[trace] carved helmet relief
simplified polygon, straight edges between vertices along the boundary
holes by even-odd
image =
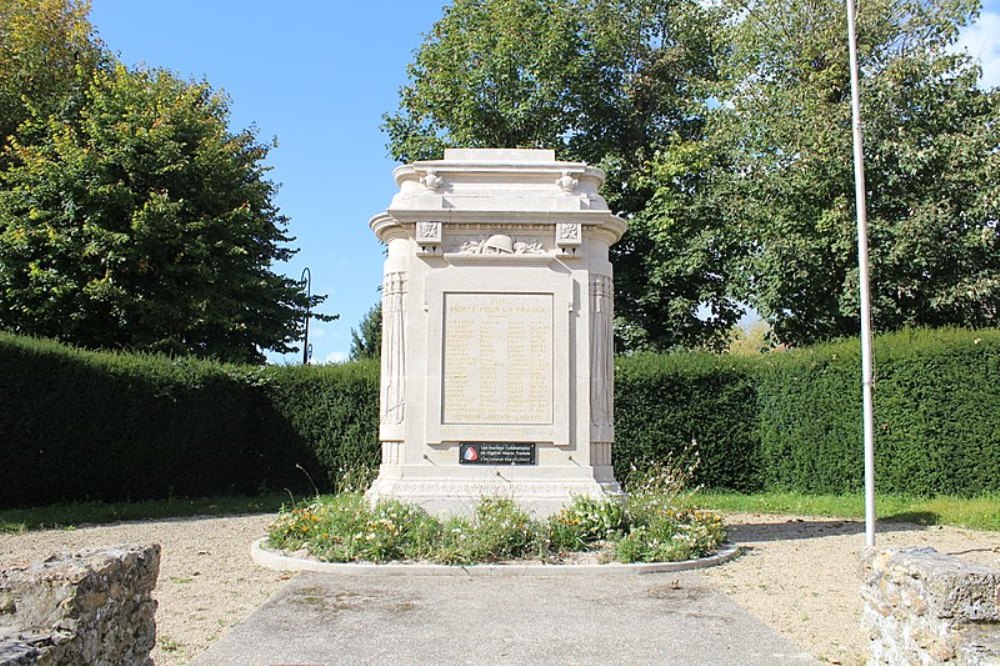
[[[452,250],[465,254],[506,255],[540,254],[545,252],[542,242],[532,242],[520,241],[507,234],[494,234],[489,236],[459,242]]]
[[[513,240],[510,236],[502,234],[495,234],[486,239],[483,252],[490,253],[510,254],[514,253],[514,245]]]

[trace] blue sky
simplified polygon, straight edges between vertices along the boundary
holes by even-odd
[[[232,97],[232,128],[239,129],[255,124],[263,141],[277,136],[280,146],[270,154],[271,178],[282,185],[276,200],[283,213],[291,218],[290,230],[300,251],[291,262],[274,268],[297,278],[307,265],[313,274],[313,292],[330,296],[320,310],[341,315],[338,321],[312,325],[314,363],[343,360],[349,348],[351,330],[378,298],[383,252],[367,225],[368,218],[385,208],[395,189],[390,171],[397,165],[386,156],[385,138],[379,129],[382,113],[396,109],[398,88],[406,82],[406,67],[425,34],[442,13],[439,0],[348,2],[344,1],[184,0],[153,2],[130,0],[92,0],[91,19],[105,43],[126,63],[164,67],[188,78],[205,79]],[[964,31],[959,43],[982,61],[987,85],[1000,85],[1000,0],[989,0],[978,23]],[[301,353],[284,357],[271,355],[274,362],[300,362]]]
[[[283,213],[291,218],[290,230],[300,251],[289,264],[275,268],[297,278],[307,265],[313,276],[313,292],[330,296],[320,311],[340,314],[339,321],[312,324],[313,361],[322,362],[347,356],[351,330],[378,299],[383,257],[382,248],[366,224],[371,216],[385,209],[395,189],[391,173],[396,164],[386,157],[385,138],[379,130],[382,113],[396,108],[398,88],[406,81],[406,66],[425,34],[441,14],[442,2],[369,0],[362,2],[172,0],[166,3],[129,0],[92,0],[91,19],[105,43],[128,65],[141,63],[170,69],[185,77],[205,79],[231,96],[233,129],[255,124],[262,139],[278,138],[279,146],[270,154],[271,179],[282,184],[276,200]],[[286,362],[299,362],[302,354],[292,354]]]

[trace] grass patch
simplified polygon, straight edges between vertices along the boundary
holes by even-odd
[[[632,494],[626,502],[577,497],[565,509],[545,520],[534,519],[508,498],[482,498],[471,516],[442,519],[431,516],[416,505],[391,500],[369,505],[359,492],[322,497],[283,511],[268,532],[271,546],[288,551],[304,549],[321,560],[339,562],[429,561],[444,564],[471,564],[517,560],[561,561],[571,553],[596,552],[602,561],[614,559],[623,562],[675,561],[701,557],[714,551],[725,541],[725,530],[718,514],[675,505],[675,495],[641,492]]]
[[[38,529],[71,529],[86,524],[102,524],[123,521],[197,516],[230,515],[275,512],[289,499],[288,494],[273,493],[259,496],[226,496],[203,498],[181,498],[114,503],[88,502],[57,504],[33,508],[0,510],[0,532],[19,532]]]
[[[876,515],[881,520],[910,522],[923,525],[949,525],[981,530],[1000,531],[1000,495],[986,495],[975,498],[964,498],[949,496],[926,498],[895,494],[880,495],[876,495]],[[864,494],[826,495],[809,495],[791,492],[780,492],[749,494],[704,491],[697,494],[697,500],[700,506],[718,511],[749,512],[862,519],[864,515]]]
[[[625,481],[629,494],[625,501],[577,496],[565,508],[546,519],[534,519],[509,498],[482,497],[470,516],[434,517],[417,505],[384,499],[371,506],[358,490],[318,498],[283,510],[268,531],[270,546],[286,551],[305,549],[319,560],[337,562],[427,561],[443,564],[471,564],[519,560],[563,561],[576,559],[573,553],[590,552],[600,561],[641,562],[676,561],[699,558],[716,551],[727,536],[720,515],[693,508],[688,488],[700,461],[694,442],[683,453],[631,469]]]

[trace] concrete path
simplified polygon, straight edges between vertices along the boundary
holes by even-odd
[[[756,620],[694,573],[644,575],[603,575],[564,577],[433,577],[423,576],[380,578],[304,573],[295,577],[261,608],[193,663],[197,666],[239,665],[414,664],[737,664],[741,665],[818,664],[814,659]]]

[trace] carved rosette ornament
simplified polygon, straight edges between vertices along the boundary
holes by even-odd
[[[380,398],[381,414],[380,423],[388,425],[400,424],[404,421],[405,403],[405,348],[404,344],[406,275],[402,272],[395,272],[384,275],[382,304],[383,312],[383,333],[381,367],[382,379],[382,390]]]
[[[557,223],[555,233],[556,245],[563,254],[575,254],[577,250],[582,244],[582,225],[578,223]]]
[[[613,404],[613,285],[611,277],[602,275],[591,276],[590,328],[591,332],[591,423],[595,426],[612,426]]]

